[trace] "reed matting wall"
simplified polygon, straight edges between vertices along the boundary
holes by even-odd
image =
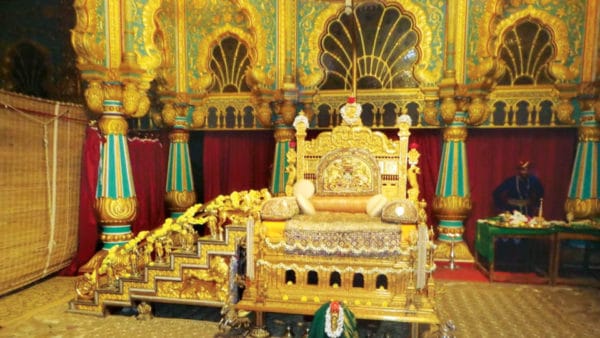
[[[0,91],[0,200],[2,204],[0,211],[0,295],[38,280],[67,266],[76,253],[77,247],[80,177],[82,149],[87,121],[83,106],[45,100]]]

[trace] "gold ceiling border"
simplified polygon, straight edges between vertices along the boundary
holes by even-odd
[[[241,13],[245,15],[249,22],[249,28],[247,31],[239,27],[235,27],[228,23],[224,23],[221,27],[213,31],[203,39],[198,49],[198,73],[212,78],[209,66],[210,54],[218,41],[224,37],[229,36],[234,36],[246,44],[248,48],[248,53],[251,63],[254,72],[261,72],[256,68],[261,68],[267,65],[266,48],[257,48],[258,44],[266,43],[266,34],[264,28],[259,23],[260,14],[256,10],[247,0],[241,0],[235,2],[240,9]],[[192,89],[201,92],[207,91],[213,82],[200,79],[194,79],[193,77],[189,79],[188,86]]]

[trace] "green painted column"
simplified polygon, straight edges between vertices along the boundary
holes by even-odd
[[[435,259],[447,259],[450,254],[450,243],[454,242],[455,259],[462,261],[474,261],[462,237],[464,230],[464,221],[471,209],[471,201],[466,148],[465,143],[467,137],[466,118],[466,111],[457,111],[451,123],[443,131],[443,141],[442,154],[435,196],[433,203],[433,210],[440,222],[438,227],[439,233],[438,239],[439,243],[435,255]]]
[[[288,155],[288,151],[293,148],[291,143],[294,138],[295,132],[293,128],[285,124],[276,124],[274,135],[276,141],[271,184],[271,193],[275,196],[286,194],[286,185],[290,178],[293,182],[296,178],[294,169],[289,169],[288,167],[290,160],[295,161],[295,158],[291,159]]]
[[[567,200],[565,204],[568,219],[587,219],[600,217],[600,202],[599,198],[600,184],[600,174],[598,165],[600,158],[600,124],[595,118],[595,113],[590,106],[586,106],[591,109],[581,112],[579,120],[578,141],[577,147],[568,194]]]
[[[101,238],[103,242],[103,249],[107,250],[114,246],[123,244],[132,238],[131,225],[137,215],[137,201],[131,169],[127,138],[128,125],[123,112],[123,105],[121,99],[123,86],[121,82],[115,81],[103,83],[105,95],[103,102],[104,111],[98,123],[101,132],[105,140],[100,146],[100,162],[98,172],[98,178],[95,203],[95,209],[99,223],[102,228]]]
[[[196,195],[194,190],[194,186],[189,149],[189,132],[188,111],[193,107],[186,104],[175,104],[175,111],[178,113],[174,120],[174,124],[169,135],[170,143],[168,165],[166,184],[166,192],[165,201],[171,214],[171,217],[175,219],[196,203]]]

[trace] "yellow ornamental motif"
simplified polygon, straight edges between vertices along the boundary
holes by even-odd
[[[87,104],[91,111],[97,114],[101,114],[103,110],[104,93],[100,81],[90,81],[84,93],[85,98]]]

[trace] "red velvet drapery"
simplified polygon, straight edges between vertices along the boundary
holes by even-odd
[[[140,231],[153,229],[163,223],[165,217],[164,198],[165,193],[166,161],[165,153],[169,151],[162,143],[155,139],[131,138],[128,142],[132,172],[138,203],[137,217],[132,226],[132,230],[135,234]],[[79,236],[78,251],[70,266],[63,270],[61,274],[72,275],[77,273],[78,268],[88,262],[99,248],[99,230],[93,207],[95,198],[102,137],[97,129],[89,127],[86,131],[86,136],[83,149],[80,191]]]
[[[209,201],[221,194],[229,194],[234,191],[268,188],[270,181],[275,148],[275,141],[272,131],[244,131],[242,132],[207,132],[204,136],[203,176],[204,182],[204,201]]]

